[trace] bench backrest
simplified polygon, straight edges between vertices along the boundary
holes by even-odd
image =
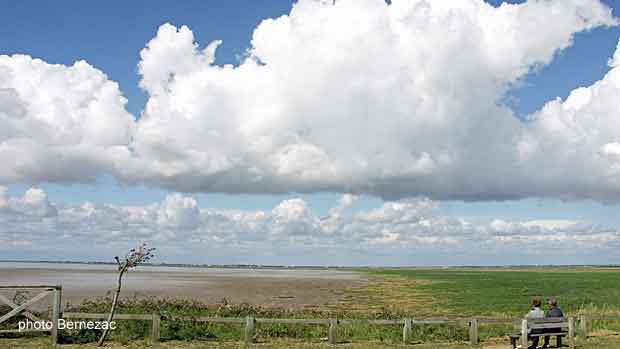
[[[543,319],[526,319],[527,321],[528,329],[542,329],[557,328],[561,328],[567,330],[569,326],[569,322],[568,318],[545,318]]]
[[[575,348],[575,320],[574,316],[569,318],[553,318],[531,319],[522,319],[521,324],[521,343],[523,347],[528,347],[528,340],[529,336],[541,336],[549,332],[547,331],[534,332],[531,330],[548,329],[556,329],[560,328],[562,332],[567,331],[567,335],[569,339],[571,348]]]

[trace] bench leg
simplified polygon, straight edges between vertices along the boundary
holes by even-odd
[[[559,348],[563,347],[562,346],[562,337],[560,336],[556,336],[556,346]]]
[[[511,337],[510,339],[512,347],[513,348],[517,349],[516,348],[516,346],[517,338],[515,338]]]

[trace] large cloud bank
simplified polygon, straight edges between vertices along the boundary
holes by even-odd
[[[180,194],[169,194],[162,202],[141,206],[95,205],[91,203],[73,204],[51,203],[41,189],[30,189],[21,197],[10,197],[0,186],[0,255],[41,258],[104,260],[139,241],[146,241],[161,249],[162,260],[166,262],[205,262],[205,255],[213,263],[291,263],[324,264],[405,265],[485,264],[491,262],[498,264],[572,263],[577,259],[584,263],[614,263],[620,243],[620,229],[581,221],[540,220],[532,221],[509,221],[498,218],[484,221],[471,217],[458,217],[442,214],[439,203],[428,199],[407,199],[386,202],[373,209],[353,210],[354,196],[344,195],[325,216],[318,216],[303,199],[295,198],[282,201],[271,210],[248,211],[199,208],[194,198]]]
[[[214,65],[218,40],[200,48],[189,28],[164,24],[142,51],[138,66],[143,89],[150,95],[142,115],[136,121],[124,108],[125,101],[117,85],[101,72],[82,61],[68,67],[50,64],[25,56],[0,56],[0,183],[51,181],[64,182],[90,181],[103,174],[111,174],[123,182],[155,185],[182,192],[305,192],[328,191],[377,194],[387,199],[423,195],[436,199],[486,200],[537,197],[620,199],[620,52],[610,53],[610,72],[594,85],[575,90],[566,100],[552,100],[524,123],[500,102],[517,82],[534,68],[551,63],[556,53],[572,44],[573,34],[601,26],[618,25],[609,8],[596,0],[528,1],[522,4],[494,7],[479,0],[448,1],[396,0],[389,5],[380,0],[301,1],[297,2],[288,15],[263,21],[255,30],[245,58],[237,67]],[[191,226],[195,222],[189,217],[174,218]]]

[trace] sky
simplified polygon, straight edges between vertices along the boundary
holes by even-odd
[[[620,240],[620,57],[617,1],[581,0],[486,2],[480,0],[450,1],[291,1],[166,2],[162,1],[109,2],[94,5],[72,0],[59,3],[26,1],[1,4],[0,23],[0,259],[105,260],[145,240],[160,249],[160,262],[272,264],[403,265],[618,264]]]

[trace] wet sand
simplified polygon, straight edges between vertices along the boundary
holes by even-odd
[[[359,286],[369,281],[355,272],[333,270],[269,269],[189,268],[144,266],[130,272],[124,279],[122,297],[146,297],[150,296],[194,299],[209,303],[220,303],[224,298],[230,303],[241,303],[245,302],[255,305],[293,309],[300,309],[306,307],[321,307],[337,301],[340,297],[344,288]],[[55,285],[59,284],[63,286],[62,303],[79,304],[86,298],[104,296],[115,288],[116,276],[115,267],[111,265],[59,264],[46,263],[0,263],[0,285]],[[10,297],[15,292],[2,292]]]

